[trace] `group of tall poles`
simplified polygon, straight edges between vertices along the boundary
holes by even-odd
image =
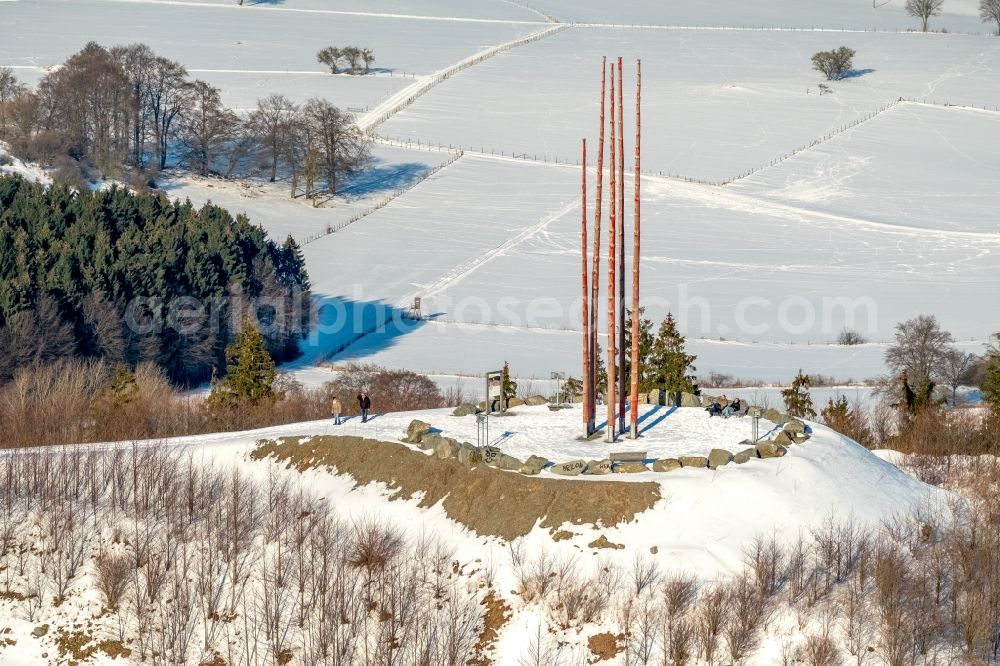
[[[610,100],[609,182],[610,190],[609,202],[607,304],[608,324],[606,420],[605,440],[612,443],[625,431],[626,401],[626,380],[630,379],[630,438],[638,437],[638,413],[636,407],[639,394],[640,192],[641,126],[641,61],[636,62],[636,110],[633,221],[633,244],[630,378],[625,376],[626,357],[625,340],[626,325],[625,204],[625,157],[623,95],[623,64],[620,56],[608,69],[606,57],[602,63],[599,144],[597,151],[596,190],[592,248],[588,242],[587,141],[582,140],[582,189],[581,248],[582,268],[581,279],[583,302],[583,366],[584,387],[583,417],[586,437],[595,434],[597,417],[598,319],[600,288],[601,233],[603,202],[606,101]],[[588,252],[591,256],[588,272]]]

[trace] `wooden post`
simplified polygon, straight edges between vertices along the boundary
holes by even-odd
[[[616,418],[617,406],[616,391],[617,387],[616,370],[617,358],[616,349],[617,337],[616,298],[616,247],[617,231],[616,227],[617,213],[617,177],[615,103],[615,70],[612,64],[610,78],[611,115],[610,120],[611,131],[610,138],[610,180],[608,272],[608,324],[607,409],[608,415],[606,433],[606,442],[616,442]]]
[[[590,416],[593,386],[590,380],[592,373],[591,367],[592,361],[591,348],[590,319],[588,301],[589,297],[588,282],[588,261],[587,186],[587,160],[586,137],[582,141],[582,155],[581,204],[582,208],[581,225],[581,256],[582,318],[583,328],[582,345],[583,411],[584,433],[586,438],[592,434],[592,423]]]
[[[590,319],[590,356],[592,360],[590,378],[592,402],[589,416],[592,433],[595,428],[597,414],[596,410],[598,354],[598,318],[600,291],[601,222],[603,204],[602,199],[604,173],[605,115],[606,85],[606,56],[602,61],[600,119],[599,139],[596,178],[596,195],[592,268]]]
[[[618,371],[618,433],[625,433],[626,377],[625,371],[626,363],[625,335],[626,331],[625,282],[625,215],[624,196],[625,188],[624,165],[624,145],[623,80],[622,57],[617,58],[618,75],[618,95],[617,100],[618,112],[618,194],[617,198],[618,208],[618,261],[617,265],[618,279]]]
[[[638,438],[638,410],[640,366],[639,351],[640,319],[639,315],[640,301],[640,238],[641,232],[640,215],[641,111],[641,60],[637,60],[636,99],[636,107],[635,118],[636,126],[635,149],[633,247],[632,298],[631,337],[631,394],[630,437],[634,439]]]

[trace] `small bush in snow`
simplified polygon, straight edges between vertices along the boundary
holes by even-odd
[[[813,67],[825,75],[828,80],[841,80],[852,68],[853,57],[857,54],[853,49],[843,46],[833,50],[818,52],[812,56]]]

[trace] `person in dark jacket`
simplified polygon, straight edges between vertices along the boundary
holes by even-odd
[[[366,424],[368,417],[368,413],[371,407],[371,400],[367,393],[368,392],[362,392],[357,397],[362,418],[362,422]]]

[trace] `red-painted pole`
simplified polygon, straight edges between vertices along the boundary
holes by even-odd
[[[608,415],[605,441],[612,442],[616,441],[616,418],[617,406],[616,391],[617,387],[616,366],[618,360],[616,352],[617,334],[616,301],[616,247],[617,233],[616,224],[618,204],[617,199],[617,176],[615,102],[615,71],[612,65],[610,81],[611,114],[610,121],[611,130],[610,139],[610,163],[609,242],[608,259],[609,263],[608,278],[608,350],[607,381]]]
[[[602,198],[604,174],[605,114],[606,86],[606,56],[602,61],[600,120],[599,139],[596,178],[596,193],[593,252],[592,261],[591,308],[590,312],[591,324],[590,332],[591,336],[590,356],[592,360],[590,378],[592,401],[590,408],[590,429],[592,434],[595,429],[596,419],[597,374],[598,360],[598,318],[600,291],[601,226],[603,205]]]
[[[588,302],[589,295],[588,284],[588,259],[587,188],[587,157],[586,138],[582,142],[582,151],[581,204],[582,208],[581,225],[581,254],[582,318],[583,328],[582,345],[583,411],[584,433],[587,438],[592,434],[591,428],[590,413],[592,397],[592,384],[589,379],[592,373],[590,348],[591,344],[589,307]]]
[[[625,370],[626,364],[625,336],[626,330],[625,281],[625,204],[624,147],[623,78],[622,57],[617,58],[618,75],[618,95],[617,99],[618,111],[618,197],[618,262],[617,266],[618,278],[618,369],[618,432],[623,433],[625,429],[625,408],[627,391]]]
[[[636,126],[635,149],[633,247],[632,298],[631,339],[631,401],[630,436],[634,439],[638,438],[638,410],[640,366],[639,353],[639,339],[640,331],[639,320],[640,298],[640,238],[641,232],[640,215],[641,111],[641,60],[637,60],[636,101]]]

